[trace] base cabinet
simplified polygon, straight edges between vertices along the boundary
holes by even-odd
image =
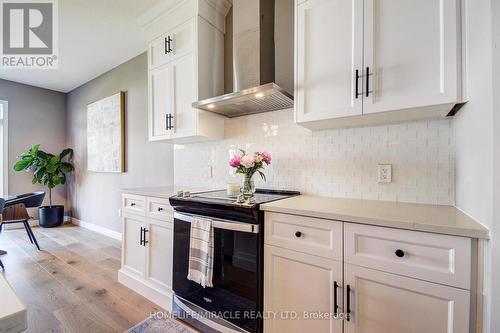
[[[471,240],[461,237],[371,226],[279,213],[265,212],[264,256],[264,311],[268,319],[264,323],[265,333],[315,332],[342,333],[463,333],[474,332],[470,328],[475,320],[475,313],[471,309],[471,290],[475,288],[473,283],[464,280],[464,288],[453,286],[452,281],[445,285],[439,275],[429,274],[425,276],[408,274],[408,267],[418,266],[427,267],[433,262],[437,268],[443,262],[437,243],[451,258],[455,254],[460,254],[460,260],[471,261]],[[316,231],[321,225],[321,230],[332,230],[328,237],[330,246],[340,249],[328,255],[316,240],[317,248],[308,246],[317,235]],[[454,264],[457,275],[471,276],[471,264]],[[391,262],[390,271],[379,264],[387,253],[385,262]],[[372,260],[359,260],[359,257],[368,258]]]
[[[342,296],[341,292],[342,270],[342,262],[331,260],[273,246],[266,245],[264,250],[265,256],[265,311],[270,311],[273,317],[264,321],[264,328],[266,333],[275,332],[300,333],[307,332],[342,333],[342,320],[318,319],[319,314],[332,314],[341,310]]]
[[[172,296],[173,224],[173,211],[168,203],[168,199],[143,197],[124,194],[122,200],[124,204],[122,208],[123,213],[122,242],[122,265],[118,275],[119,282],[130,288],[167,310],[171,310]],[[134,207],[139,207],[136,211],[128,212],[125,205],[134,198]],[[140,207],[136,202],[143,202]]]
[[[345,290],[345,304],[349,303],[349,309],[346,305],[346,312],[350,311],[350,320],[345,322],[345,333],[400,333],[404,332],[419,333],[442,333],[446,332],[461,333],[469,333],[469,306],[470,292],[465,290],[405,277],[347,264],[345,268],[344,280]],[[349,287],[350,292],[346,293]]]

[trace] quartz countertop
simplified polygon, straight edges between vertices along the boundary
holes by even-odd
[[[123,193],[160,198],[168,198],[176,194],[180,191],[188,191],[192,193],[208,191],[213,189],[202,188],[198,187],[180,186],[166,186],[164,187],[152,187],[130,188],[126,188],[119,190]]]
[[[367,200],[324,197],[309,195],[301,195],[294,197],[272,202],[261,205],[261,209],[265,211],[313,217],[365,224],[452,235],[487,239],[491,236],[489,230],[481,224],[458,209],[452,206],[420,204],[402,203]]]
[[[8,332],[13,333],[21,332],[27,329],[27,311],[25,307],[18,298],[2,274],[0,274],[0,333]]]

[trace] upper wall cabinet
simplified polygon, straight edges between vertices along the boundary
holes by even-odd
[[[167,140],[176,143],[184,143],[224,138],[224,118],[215,114],[191,108],[193,101],[223,94],[224,25],[223,25],[226,7],[218,5],[212,0],[185,0],[160,14],[161,10],[157,8],[140,19],[150,41],[148,48],[148,99],[149,141]]]
[[[412,120],[436,117],[445,117],[456,104],[462,101],[462,85],[461,76],[462,44],[460,0],[308,0],[298,3],[296,13],[296,94],[295,114],[296,122],[311,129],[354,126]]]

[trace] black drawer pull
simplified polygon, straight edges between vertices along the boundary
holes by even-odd
[[[298,232],[295,232],[295,236],[298,238],[302,237],[302,233],[300,231],[296,231]]]
[[[136,206],[136,203],[131,203],[130,206],[132,207]]]
[[[405,252],[403,250],[399,249],[398,248],[395,252],[395,255],[400,258],[404,257],[405,256]]]
[[[338,284],[335,280],[334,282],[334,287],[333,285],[334,291],[334,315],[336,315],[339,313],[337,312],[338,308],[337,295]]]
[[[158,207],[157,211],[158,209],[158,212],[160,212],[164,210],[162,207]]]
[[[350,285],[347,285],[346,288],[347,299],[346,300],[346,321],[350,321],[351,310],[350,307],[350,297],[351,289]]]
[[[140,229],[140,245],[143,245],[143,233],[144,229],[142,226]]]

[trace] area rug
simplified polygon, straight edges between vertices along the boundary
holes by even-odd
[[[124,333],[198,333],[194,330],[176,320],[166,318],[158,319],[153,318],[149,317],[142,322],[131,328]]]

